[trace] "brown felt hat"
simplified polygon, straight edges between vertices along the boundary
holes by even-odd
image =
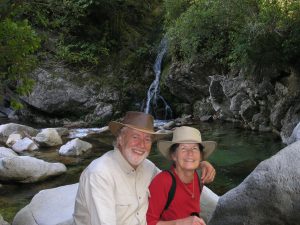
[[[154,131],[154,119],[152,115],[146,113],[133,111],[128,111],[125,116],[120,122],[116,121],[111,121],[109,124],[109,128],[112,134],[116,136],[122,127],[127,127],[146,133],[154,135],[154,139],[159,139],[164,137],[168,134],[163,133],[159,133]]]

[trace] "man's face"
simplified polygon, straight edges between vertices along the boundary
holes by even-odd
[[[118,141],[119,145],[118,146],[121,152],[121,153],[133,168],[137,168],[138,165],[142,163],[144,159],[148,156],[151,149],[152,143],[152,135],[131,128],[125,127],[124,127],[119,137],[118,136]]]

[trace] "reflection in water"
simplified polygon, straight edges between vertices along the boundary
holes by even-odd
[[[213,140],[217,141],[218,145],[217,149],[209,159],[215,167],[217,171],[217,176],[215,180],[209,187],[218,194],[221,195],[230,189],[236,186],[256,167],[258,163],[274,154],[279,150],[284,147],[279,139],[271,133],[260,133],[236,129],[230,124],[219,124],[202,124],[195,127],[200,129],[204,140]],[[112,136],[107,132],[100,134],[93,134],[81,139],[90,142],[93,146],[93,150],[79,157],[67,157],[59,156],[57,152],[58,147],[53,148],[41,149],[35,152],[27,152],[26,155],[32,155],[50,162],[61,162],[65,164],[68,169],[67,173],[60,176],[51,178],[45,181],[33,184],[4,184],[0,190],[0,214],[9,222],[11,222],[15,214],[23,207],[28,204],[34,195],[41,190],[74,183],[78,182],[82,170],[94,159],[100,156],[107,151],[112,149]],[[159,154],[154,144],[153,149],[149,157],[152,161],[162,169],[169,168],[169,162]],[[64,143],[70,139],[65,138]]]

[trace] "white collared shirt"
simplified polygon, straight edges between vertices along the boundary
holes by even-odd
[[[152,162],[147,159],[135,170],[131,166],[124,158],[118,149],[116,149],[106,153],[102,156],[94,161],[85,169],[81,175],[75,203],[74,218],[75,225],[146,225],[146,214],[148,206],[148,187],[152,179],[160,171]]]

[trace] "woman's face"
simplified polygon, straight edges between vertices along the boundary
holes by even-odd
[[[177,169],[182,170],[188,171],[189,170],[194,170],[198,168],[201,160],[202,160],[201,153],[199,147],[200,146],[196,143],[182,143],[181,145],[180,143],[176,150],[172,155],[172,159],[174,160]]]

